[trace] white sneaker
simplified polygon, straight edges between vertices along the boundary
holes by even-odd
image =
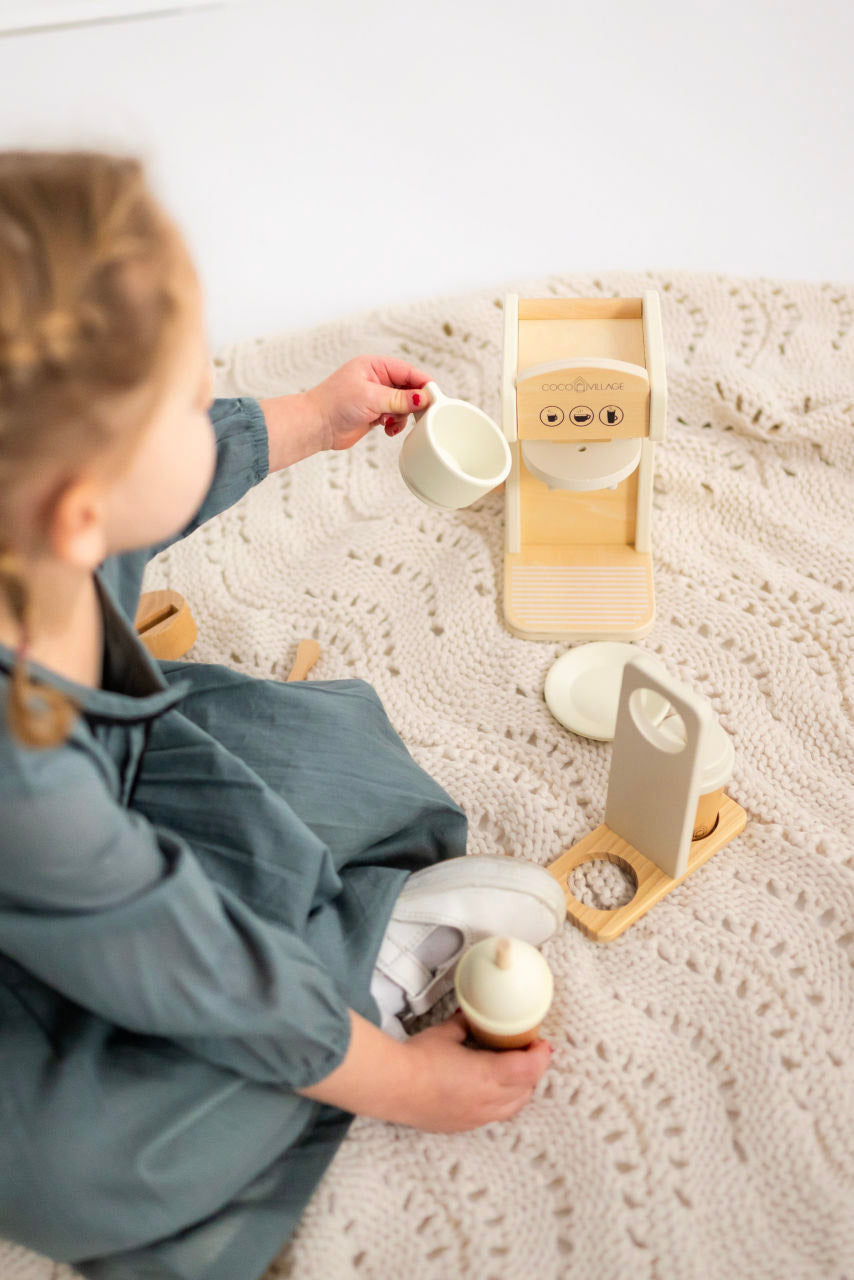
[[[566,903],[562,887],[543,867],[509,857],[466,856],[450,859],[410,875],[395,905],[376,963],[376,970],[401,989],[405,997],[404,1014],[417,1015],[425,1012],[453,986],[455,963],[473,944],[490,935],[505,934],[540,946],[559,931],[566,917]],[[438,964],[429,964],[431,934],[442,933],[439,945],[442,956]]]

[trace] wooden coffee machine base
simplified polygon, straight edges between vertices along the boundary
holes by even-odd
[[[650,533],[655,445],[664,438],[666,423],[666,376],[659,296],[650,290],[637,298],[505,298],[502,398],[502,428],[511,452],[511,468],[505,483],[505,618],[509,631],[524,639],[583,641],[598,639],[630,641],[642,638],[653,626],[654,604]]]

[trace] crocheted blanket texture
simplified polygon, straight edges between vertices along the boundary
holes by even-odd
[[[735,773],[728,791],[747,811],[747,829],[614,943],[597,945],[568,924],[543,951],[555,975],[556,997],[543,1030],[556,1052],[529,1105],[513,1120],[455,1136],[357,1119],[292,1238],[265,1280],[409,1280],[571,1278],[579,1280],[815,1280],[854,1277],[854,388],[854,285],[703,274],[617,271],[508,282],[522,296],[638,296],[648,288],[660,291],[668,380],[667,439],[657,448],[652,530],[657,615],[654,629],[637,644],[709,701],[736,746]],[[603,821],[611,747],[562,729],[542,700],[545,674],[567,644],[516,639],[502,622],[503,496],[496,491],[460,512],[429,509],[409,493],[397,470],[400,444],[376,429],[350,451],[321,453],[267,479],[235,507],[153,562],[145,587],[172,586],[188,597],[200,631],[190,658],[284,680],[300,639],[315,636],[323,651],[310,679],[363,678],[373,684],[410,753],[468,812],[471,854],[511,854],[544,865]],[[498,420],[502,357],[502,288],[385,308],[311,329],[233,345],[215,358],[218,393],[269,396],[308,389],[357,353],[395,354],[428,371],[446,393],[470,400]],[[7,1280],[71,1280],[76,1273],[16,1246],[0,1244],[0,1274]],[[599,863],[575,883],[582,900],[610,908],[626,896],[618,869]],[[450,996],[428,1018],[450,1012]]]

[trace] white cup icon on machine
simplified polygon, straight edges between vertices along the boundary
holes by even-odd
[[[400,472],[410,491],[427,505],[450,510],[466,507],[504,481],[511,467],[511,456],[508,444],[497,424],[484,412],[466,401],[446,397],[434,382],[427,382],[425,389],[432,401],[422,412],[415,415],[416,423],[404,441],[399,458]]]

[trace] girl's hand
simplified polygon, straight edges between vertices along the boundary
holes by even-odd
[[[359,1114],[435,1132],[454,1132],[476,1128],[491,1121],[508,1119],[517,1113],[530,1098],[551,1057],[551,1047],[542,1039],[522,1050],[494,1052],[463,1047],[467,1029],[461,1013],[408,1039],[405,1044],[397,1041],[351,1010],[351,1038],[346,1054],[337,1067],[318,1083],[295,1090],[302,1095]]]
[[[411,1037],[405,1047],[412,1054],[413,1063],[406,1114],[395,1118],[414,1127],[433,1132],[453,1132],[472,1129],[494,1120],[506,1120],[521,1110],[531,1097],[535,1086],[548,1067],[552,1051],[547,1041],[539,1040],[524,1049],[495,1052],[464,1047],[466,1025],[462,1013],[457,1013],[448,1020]]]
[[[430,398],[422,389],[430,376],[398,359],[378,356],[360,356],[350,361],[305,395],[317,422],[321,442],[319,448],[341,450],[350,448],[381,420],[389,437],[402,430],[410,411],[424,409]]]

